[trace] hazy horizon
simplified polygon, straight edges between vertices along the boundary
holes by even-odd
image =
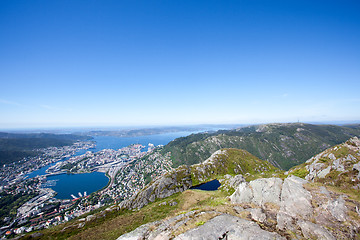
[[[113,126],[167,126],[209,124],[250,124],[280,122],[357,122],[360,118],[360,1],[265,1],[142,1],[138,2],[126,1],[29,1],[0,1],[0,89],[0,129]]]

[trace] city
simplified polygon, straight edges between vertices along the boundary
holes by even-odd
[[[139,144],[134,144],[117,150],[111,149],[104,149],[96,153],[89,151],[95,147],[95,142],[77,142],[70,146],[41,149],[45,153],[40,157],[24,159],[20,167],[15,167],[15,164],[3,167],[1,173],[1,181],[5,183],[1,188],[2,194],[20,196],[21,205],[14,205],[12,211],[17,208],[17,212],[2,219],[3,223],[0,232],[4,236],[13,236],[53,226],[65,222],[89,212],[112,203],[118,203],[130,197],[138,192],[149,182],[156,179],[166,172],[172,170],[170,157],[169,153],[164,156],[160,153],[161,145],[156,147],[151,143],[146,147]],[[108,184],[102,189],[90,194],[78,192],[73,194],[66,199],[57,199],[55,191],[50,188],[56,183],[46,179],[49,176],[63,174],[75,174],[90,173],[95,171],[105,173],[109,180]],[[31,178],[27,178],[27,174],[50,164],[45,174]],[[87,151],[83,154],[75,156],[79,150]]]

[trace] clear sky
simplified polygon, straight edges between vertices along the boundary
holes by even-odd
[[[304,0],[255,0],[217,1],[183,0],[151,1],[61,0],[55,1],[1,0],[0,8],[0,128],[33,127],[161,125],[213,123],[238,123],[360,120],[360,1]]]

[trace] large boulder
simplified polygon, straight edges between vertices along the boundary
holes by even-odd
[[[300,217],[303,218],[309,218],[312,216],[313,210],[311,203],[311,196],[310,192],[306,190],[302,185],[308,181],[292,175],[285,179],[282,187],[281,196],[281,206],[280,211],[284,212],[294,218]]]
[[[300,227],[305,238],[308,239],[312,239],[331,240],[336,240],[336,239],[329,231],[318,225],[308,221],[299,221],[298,224]]]
[[[215,239],[223,239],[256,240],[261,239],[266,240],[281,239],[285,239],[285,238],[276,233],[266,231],[260,228],[256,223],[227,214],[223,214],[208,221],[203,225],[199,227],[190,230],[176,237],[175,240],[192,240]]]
[[[257,179],[249,183],[243,182],[236,188],[235,192],[231,195],[230,200],[231,198],[232,203],[253,203],[262,206],[266,203],[280,204],[280,195],[282,187],[282,180],[278,178],[264,178],[260,179]]]

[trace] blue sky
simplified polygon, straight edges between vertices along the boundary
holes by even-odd
[[[352,121],[360,119],[360,1],[287,0],[187,1],[34,1],[2,0],[0,6],[0,128],[38,127],[168,125],[214,123],[238,123],[339,121],[343,120]]]

